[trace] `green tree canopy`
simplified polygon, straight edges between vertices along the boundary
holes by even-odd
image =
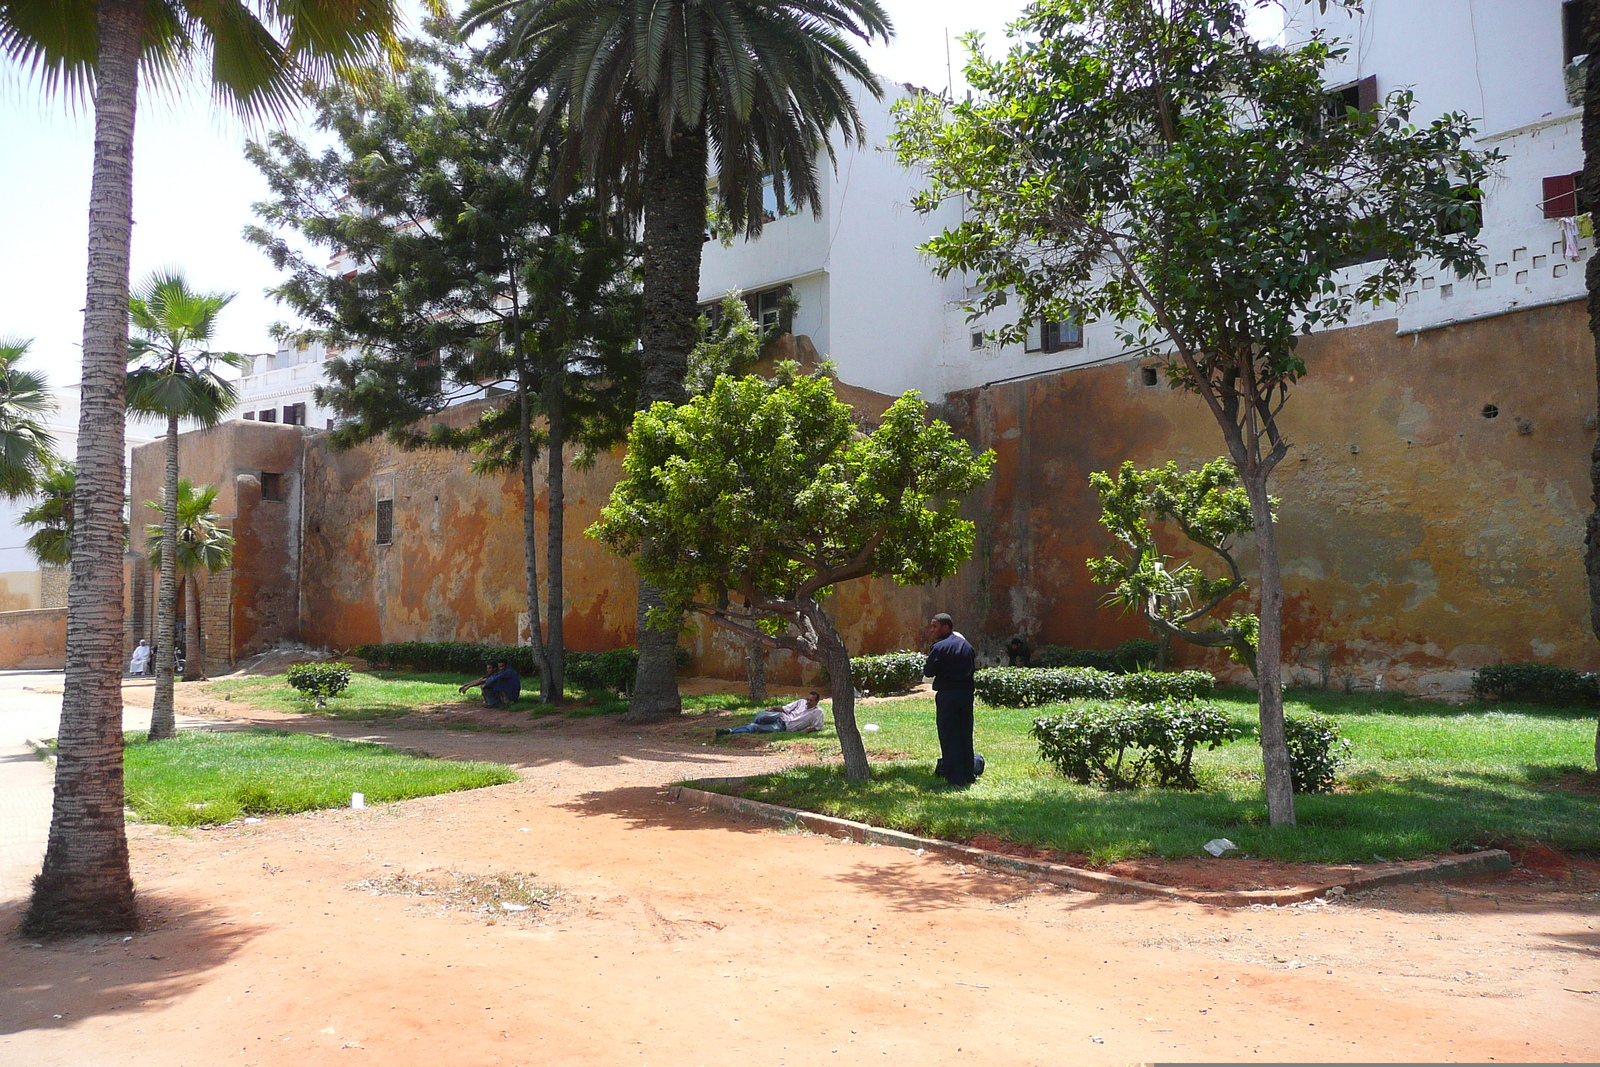
[[[76,468],[70,461],[60,461],[48,468],[36,487],[37,498],[20,516],[19,523],[36,528],[25,541],[25,547],[40,565],[63,567],[70,563],[73,531],[73,495],[76,483]]]
[[[1345,322],[1357,304],[1396,299],[1425,259],[1464,276],[1480,269],[1477,202],[1491,157],[1468,147],[1473,125],[1460,113],[1417,125],[1411,92],[1397,89],[1368,112],[1332,106],[1321,77],[1343,50],[1319,34],[1291,47],[1268,46],[1248,36],[1245,0],[1036,0],[1013,28],[1010,51],[993,59],[976,50],[965,72],[976,93],[961,103],[924,93],[903,110],[896,142],[902,162],[928,175],[916,206],[929,212],[951,197],[964,198],[964,221],[926,244],[940,274],[963,271],[976,279],[975,315],[1015,306],[1020,318],[995,333],[1016,342],[1036,319],[1112,323],[1127,348],[1162,357],[1171,384],[1199,395],[1216,420],[1249,499],[1261,569],[1257,669],[1269,813],[1273,824],[1295,820],[1280,690],[1282,590],[1267,481],[1290,446],[1277,420],[1292,386],[1306,371],[1297,346],[1304,332]],[[1343,285],[1335,274],[1358,264]]]
[[[803,375],[786,363],[774,379],[721,377],[710,391],[680,407],[660,402],[635,417],[623,477],[590,534],[633,561],[643,577],[662,592],[663,610],[675,617],[693,611],[724,627],[825,664],[831,679],[834,718],[851,778],[864,779],[869,772],[854,716],[848,649],[821,602],[834,586],[853,579],[877,576],[912,585],[935,582],[953,574],[972,553],[975,524],[958,516],[961,498],[984,482],[993,464],[993,453],[975,454],[945,423],[931,419],[915,392],[897,399],[871,434],[859,431],[827,374]]]
[[[0,498],[14,499],[27,496],[35,491],[55,460],[55,441],[43,421],[56,407],[43,376],[36,372],[21,369],[18,365],[26,355],[31,341],[0,339]]]

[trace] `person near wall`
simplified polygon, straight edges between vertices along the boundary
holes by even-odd
[[[152,652],[147,640],[141,639],[132,654],[130,665],[130,673],[134,675],[144,675],[148,673]]]
[[[1006,647],[1009,667],[1031,667],[1032,648],[1026,639],[1019,635],[1011,638]]]
[[[769,708],[758,713],[750,723],[736,728],[717,728],[715,736],[785,731],[792,732],[813,732],[821,729],[824,721],[824,713],[820,703],[819,691],[811,691],[804,697],[779,707]]]
[[[508,661],[502,659],[491,664],[489,670],[484,677],[459,687],[458,691],[464,693],[473,688],[481,686],[484,705],[488,708],[508,707],[520,697],[521,689],[520,675],[509,665]]]
[[[939,612],[930,619],[929,628],[933,642],[925,663],[925,675],[933,678],[936,708],[936,724],[942,753],[934,772],[954,787],[962,788],[972,785],[977,775],[977,758],[974,752],[974,684],[975,654],[972,645],[954,629],[951,615]]]

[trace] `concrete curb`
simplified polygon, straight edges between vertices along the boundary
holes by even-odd
[[[669,789],[669,800],[772,822],[797,825],[811,831],[858,841],[918,850],[1004,872],[1036,875],[1054,883],[1101,894],[1133,894],[1229,907],[1301,903],[1324,895],[1336,888],[1350,892],[1390,885],[1458,877],[1508,870],[1513,866],[1509,853],[1496,849],[1477,853],[1387,864],[1381,869],[1355,873],[1345,881],[1268,890],[1215,891],[1192,890],[1126,878],[1052,862],[1026,859],[947,841],[923,837],[848,820],[705,790],[696,786],[734,784],[743,779],[705,779]]]
[[[54,752],[44,740],[29,738],[23,743],[34,752],[36,756],[53,770],[56,764],[56,757]]]

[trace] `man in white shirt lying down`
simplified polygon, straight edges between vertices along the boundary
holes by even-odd
[[[821,729],[824,721],[824,712],[820,705],[820,693],[812,690],[807,696],[780,707],[771,708],[759,712],[749,724],[735,728],[720,728],[715,731],[716,736],[786,731],[791,732],[813,732]]]

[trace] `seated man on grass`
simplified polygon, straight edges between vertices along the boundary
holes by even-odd
[[[770,708],[759,712],[749,724],[735,728],[717,728],[715,736],[786,731],[791,732],[813,732],[821,729],[824,721],[824,714],[820,704],[820,695],[818,691],[810,691],[807,696],[780,707]]]
[[[459,687],[459,692],[465,693],[470,689],[481,686],[485,707],[490,708],[508,707],[520,698],[521,686],[520,676],[505,659],[490,663],[488,672],[484,677]]]

